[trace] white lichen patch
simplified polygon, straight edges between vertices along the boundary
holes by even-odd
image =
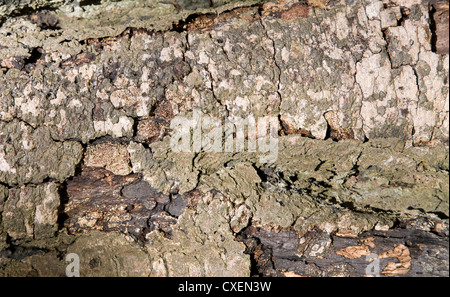
[[[16,169],[10,166],[10,165],[5,158],[5,154],[4,150],[3,145],[0,144],[0,171],[14,174],[16,173]]]
[[[58,209],[60,202],[60,198],[57,192],[57,186],[54,184],[47,184],[43,190],[44,194],[41,203],[36,205],[35,218],[34,217],[35,224],[46,225],[50,226],[54,225],[57,220],[58,216]]]
[[[391,79],[391,75],[389,62],[386,56],[381,54],[376,54],[362,60],[356,64],[357,71],[356,76],[356,81],[359,85],[362,91],[365,99],[375,94],[385,91],[390,84]]]
[[[115,137],[122,137],[128,135],[132,133],[133,121],[131,118],[124,116],[120,116],[117,122],[109,118],[103,121],[93,121],[94,129],[97,132],[103,133],[110,134]]]
[[[21,113],[25,115],[29,113],[31,116],[36,117],[40,114],[41,110],[40,106],[41,102],[40,98],[36,97],[38,96],[34,96],[31,98],[23,97],[19,97],[15,98],[15,105],[20,109]]]
[[[34,146],[33,141],[29,132],[29,130],[25,124],[23,123],[21,123],[22,142],[22,145],[23,149],[28,151],[32,149]]]
[[[150,109],[150,105],[151,101],[149,97],[141,97],[142,92],[141,89],[134,86],[132,86],[126,89],[120,89],[113,92],[110,97],[111,102],[115,108],[119,108],[126,107],[132,108],[137,116],[144,116],[148,115]]]

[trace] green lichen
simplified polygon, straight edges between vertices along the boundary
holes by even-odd
[[[53,237],[58,227],[57,221],[58,217],[58,209],[60,205],[59,187],[55,182],[37,186],[24,186],[20,188],[10,189],[9,196],[5,203],[2,215],[2,226],[5,231],[12,240],[17,243],[33,239],[37,239]]]
[[[4,13],[0,29],[0,60],[3,74],[0,79],[0,252],[13,243],[21,246],[12,257],[0,257],[0,275],[65,275],[66,263],[62,256],[71,252],[80,255],[82,276],[249,276],[251,263],[243,245],[235,237],[250,225],[264,229],[288,229],[303,234],[314,229],[329,234],[340,233],[355,236],[366,230],[387,230],[399,221],[419,217],[447,219],[449,200],[448,177],[448,103],[447,58],[431,52],[428,40],[417,40],[413,47],[404,41],[405,32],[417,38],[402,25],[385,28],[390,41],[384,39],[375,7],[385,10],[379,1],[368,13],[367,3],[356,2],[334,5],[329,12],[314,8],[310,16],[287,19],[271,16],[264,17],[260,7],[219,16],[212,27],[190,30],[176,25],[196,13],[211,17],[232,8],[252,5],[260,1],[187,1],[170,3],[155,1],[105,1],[80,1],[80,7],[61,1],[15,1],[0,4],[0,12]],[[194,190],[195,199],[176,220],[170,232],[152,231],[138,244],[125,234],[96,232],[72,236],[59,224],[64,216],[64,184],[86,165],[85,148],[104,137],[121,142],[129,156],[123,165],[137,173],[158,192],[168,195],[187,195]],[[137,137],[140,121],[154,120],[164,126],[175,116],[191,117],[193,108],[200,108],[204,114],[218,118],[273,115],[292,128],[310,132],[315,139],[290,134],[280,127],[278,159],[271,163],[262,163],[257,152],[173,152],[170,146],[171,129],[164,129],[156,142],[148,143]],[[355,131],[359,138],[336,141],[327,138],[330,127],[323,116],[327,111],[339,111],[343,116],[338,125]],[[59,22],[56,28],[42,28],[26,16],[36,9],[49,9]],[[421,30],[428,27],[426,4],[413,7],[407,25]],[[443,141],[435,147],[411,146],[435,140]],[[417,89],[417,97],[406,92]]]
[[[248,276],[250,272],[250,260],[248,255],[244,254],[245,246],[234,239],[234,235],[230,228],[229,223],[233,205],[225,195],[208,193],[200,200],[195,209],[187,209],[179,219],[177,228],[171,235],[170,239],[166,238],[163,233],[153,232],[146,236],[150,243],[145,246],[152,259],[153,265],[152,276],[183,276],[187,275],[194,276]]]
[[[38,184],[49,178],[62,182],[67,178],[74,175],[76,166],[80,161],[82,156],[83,148],[79,142],[73,141],[58,142],[52,139],[48,128],[42,127],[34,129],[23,122],[15,120],[11,122],[0,122],[0,135],[3,140],[1,146],[3,154],[2,158],[5,165],[0,171],[0,182],[12,185],[31,183]]]

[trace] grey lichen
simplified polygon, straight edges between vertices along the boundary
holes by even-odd
[[[383,1],[333,1],[328,10],[300,1],[188,1],[42,1],[0,1],[0,162],[0,275],[63,275],[66,264],[60,254],[79,253],[83,276],[248,276],[252,272],[252,247],[245,242],[253,236],[269,246],[272,231],[281,236],[286,233],[297,235],[299,249],[288,258],[304,265],[299,255],[316,258],[336,250],[332,236],[355,239],[367,232],[385,232],[411,221],[423,232],[434,232],[448,241],[449,192],[448,121],[448,55],[432,51],[429,7],[418,0],[396,2],[385,6]],[[255,152],[175,152],[170,145],[172,118],[179,116],[191,118],[195,109],[221,123],[227,118],[275,116],[279,123],[278,159],[264,164]],[[302,241],[312,233],[319,235],[310,247]],[[353,273],[336,264],[337,274]],[[112,189],[94,188],[100,180]],[[422,255],[412,261],[428,261],[431,255]],[[88,171],[95,180],[83,181]],[[94,211],[97,199],[105,202]],[[128,200],[137,201],[134,205],[122,205]],[[10,249],[12,245],[25,249]]]

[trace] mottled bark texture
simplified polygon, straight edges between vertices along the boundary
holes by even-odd
[[[0,1],[0,276],[65,275],[65,254],[76,253],[80,258],[80,275],[89,276],[360,276],[374,273],[378,264],[380,276],[448,276],[449,156],[448,1],[394,0],[277,1],[80,1],[45,0],[39,1],[5,1]],[[272,163],[262,163],[259,152],[176,152],[171,149],[171,120],[180,115],[190,118],[196,109],[220,122],[227,118],[274,116],[279,122],[278,158]]]

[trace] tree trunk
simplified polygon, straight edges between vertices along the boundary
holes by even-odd
[[[448,1],[400,0],[281,0],[275,3],[261,0],[85,1],[44,0],[40,1],[0,1],[0,276],[65,276],[68,254],[79,255],[81,276],[448,276],[449,258],[449,102]]]

